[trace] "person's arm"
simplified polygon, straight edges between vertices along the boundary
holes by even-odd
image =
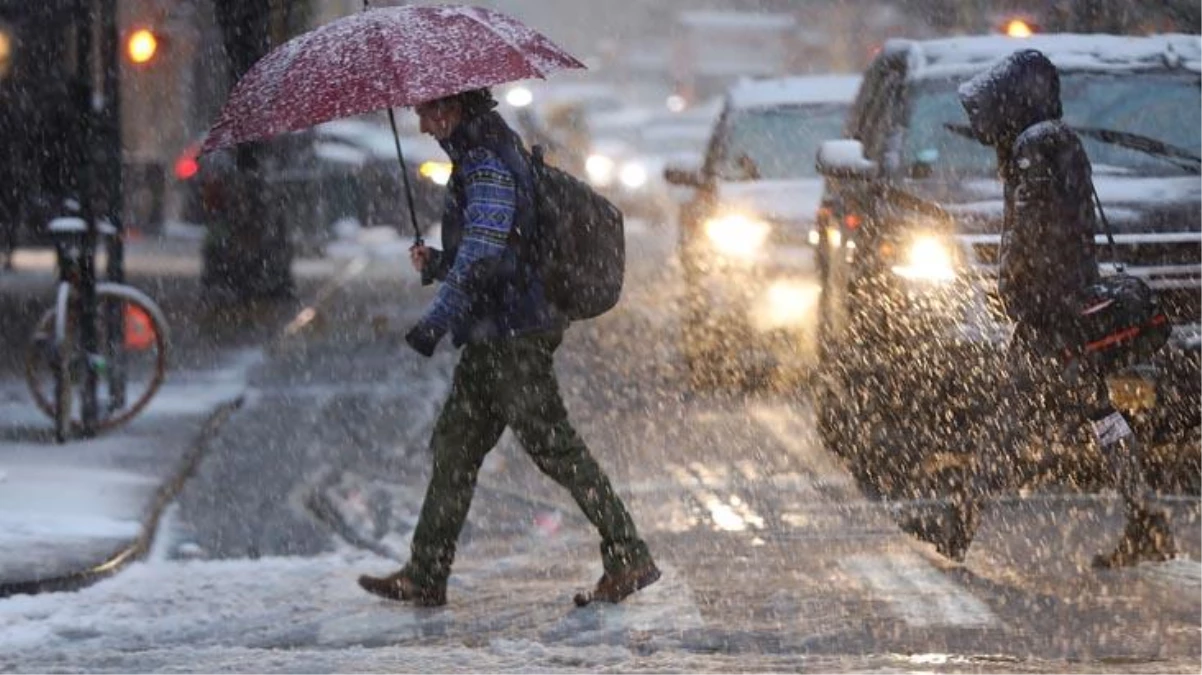
[[[455,256],[455,246],[445,251],[436,248],[428,247],[427,260],[421,271],[421,282],[424,286],[432,284],[436,281],[443,282],[449,272]],[[462,205],[458,203],[455,197],[457,193],[456,184],[457,178],[453,175],[447,185],[443,208],[443,233],[448,231],[447,219],[449,214],[462,210]],[[445,238],[443,243],[447,244]]]
[[[1034,126],[1016,140],[1010,169],[1013,173],[1014,199],[1013,216],[1006,233],[1004,277],[998,281],[1018,291],[1017,295],[1027,299],[1019,310],[1040,313],[1061,309],[1060,305],[1069,299],[1060,296],[1054,287],[1075,272],[1065,266],[1077,264],[1079,246],[1092,246],[1092,233],[1089,228],[1091,170],[1088,159],[1078,138],[1060,123],[1051,122]]]
[[[483,273],[501,257],[506,249],[516,210],[516,186],[512,174],[495,154],[483,149],[474,149],[464,159],[465,198],[465,226],[462,239],[446,272],[444,281],[432,303],[421,320],[407,336],[407,341],[420,353],[430,355],[440,338],[469,318],[473,298],[478,294],[480,283],[489,283],[488,275]]]

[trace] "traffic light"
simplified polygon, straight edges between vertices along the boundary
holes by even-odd
[[[4,78],[11,69],[13,55],[15,48],[15,40],[12,32],[5,23],[0,22],[0,78]]]
[[[130,62],[136,65],[143,65],[151,63],[158,54],[160,39],[156,32],[147,28],[139,28],[129,34],[126,40],[126,55]]]
[[[1013,16],[1005,19],[1002,23],[1000,27],[1002,33],[1009,37],[1016,38],[1027,38],[1041,31],[1040,29],[1033,21],[1026,17]]]

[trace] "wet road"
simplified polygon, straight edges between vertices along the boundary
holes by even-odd
[[[265,350],[244,409],[227,424],[171,514],[155,561],[86,592],[113,593],[133,611],[167,601],[177,622],[222,612],[222,623],[186,633],[114,626],[102,653],[67,643],[40,647],[23,666],[154,669],[187,652],[219,671],[215,655],[243,649],[254,670],[286,670],[320,662],[335,670],[372,670],[371,652],[436,648],[496,655],[516,642],[541,646],[516,668],[720,671],[812,669],[851,670],[1198,672],[1202,660],[1202,587],[1197,496],[1166,496],[1184,558],[1112,573],[1088,570],[1089,557],[1115,542],[1122,525],[1115,495],[1051,490],[992,503],[965,565],[950,565],[896,528],[888,505],[868,499],[833,454],[818,441],[806,392],[692,392],[675,343],[679,282],[671,258],[671,231],[637,224],[630,234],[629,286],[620,310],[571,331],[557,362],[568,407],[580,431],[610,474],[665,571],[665,578],[622,607],[573,610],[569,598],[601,573],[594,534],[563,490],[541,476],[508,434],[484,465],[445,610],[411,610],[366,597],[354,585],[355,574],[388,570],[403,558],[429,470],[425,445],[455,357],[445,348],[428,361],[410,352],[397,339],[430,296],[384,259],[372,259],[297,333]],[[194,575],[196,588],[155,593],[154,578]],[[396,669],[422,667],[402,659]]]
[[[816,437],[806,393],[693,392],[688,389],[676,346],[675,304],[680,290],[671,259],[671,232],[640,227],[631,234],[631,275],[622,311],[573,330],[558,360],[566,398],[581,431],[611,474],[661,561],[673,571],[663,611],[691,649],[729,652],[830,654],[933,653],[1095,662],[1109,658],[1198,663],[1198,501],[1188,498],[1171,501],[1176,526],[1190,560],[1130,572],[1096,573],[1086,568],[1090,555],[1114,541],[1121,525],[1114,497],[1065,493],[1003,499],[990,509],[966,566],[951,566],[897,530],[886,505],[869,500]],[[410,302],[394,303],[391,282],[363,282],[306,338],[285,346],[259,375],[255,406],[265,413],[243,415],[218,442],[227,444],[180,503],[191,540],[210,556],[309,554],[329,549],[329,535],[402,557],[426,476],[425,444],[436,405],[444,394],[453,355],[443,351],[430,362],[375,336],[370,317],[388,313],[393,328],[404,328],[420,309],[425,294],[409,289]],[[573,549],[574,568],[536,571],[547,578],[544,602],[593,577],[571,573],[581,565],[595,565],[592,534],[562,490],[540,475],[508,436],[486,464],[460,564],[484,571],[494,559],[529,549],[532,530]],[[466,624],[462,636],[479,634],[480,625]]]

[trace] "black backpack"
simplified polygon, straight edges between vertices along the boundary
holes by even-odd
[[[622,211],[586,184],[564,171],[545,162],[542,146],[534,145],[531,155],[538,234],[531,246],[537,267],[541,271],[547,298],[568,320],[575,321],[594,318],[613,308],[619,300],[623,284],[625,267],[624,221]]]

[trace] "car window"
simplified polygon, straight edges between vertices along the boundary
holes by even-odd
[[[960,176],[987,176],[996,174],[996,153],[990,148],[945,128],[945,123],[968,125],[968,120],[959,100],[956,88],[960,81],[942,80],[935,82],[924,82],[912,90],[904,147],[903,163],[908,167],[919,165],[929,166],[934,174]]]
[[[1202,108],[1200,104],[1200,79],[1196,76],[1141,74],[1137,75],[1108,75],[1066,78],[1062,85],[1062,96],[1065,102],[1065,121],[1071,125],[1121,131],[1151,138],[1202,156]],[[1093,164],[1117,167],[1147,174],[1174,172],[1172,164],[1142,152],[1090,138],[1083,138],[1087,151]]]
[[[1200,85],[1198,75],[1126,72],[1117,74],[1062,73],[1062,97],[1065,121],[1073,126],[1106,129],[1145,136],[1196,154],[1202,154],[1202,110],[1199,106]],[[904,153],[906,166],[925,165],[938,175],[991,176],[997,171],[994,150],[946,129],[945,123],[968,125],[956,92],[958,80],[925,81],[913,90]],[[1184,171],[1178,165],[1142,152],[1087,137],[1081,137],[1095,170],[1127,172],[1145,175],[1171,175]]]
[[[656,153],[689,152],[701,153],[705,147],[709,131],[708,127],[697,125],[688,126],[676,124],[647,127],[640,136],[640,147],[649,152]]]
[[[725,118],[721,146],[712,169],[719,180],[736,181],[818,177],[813,161],[819,146],[825,139],[840,138],[847,106],[840,104],[771,107],[731,111]]]

